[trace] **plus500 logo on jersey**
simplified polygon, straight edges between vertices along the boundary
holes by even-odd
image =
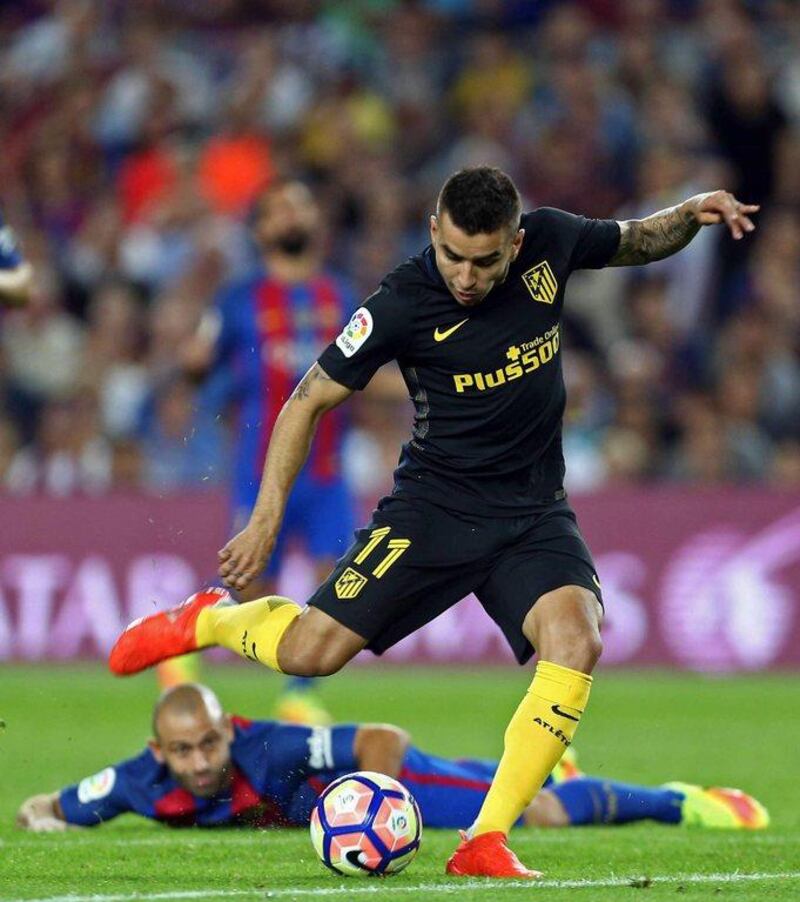
[[[370,311],[364,307],[360,307],[352,316],[349,322],[336,340],[336,344],[345,356],[349,358],[356,352],[372,333],[373,327],[373,321]]]
[[[533,372],[551,361],[558,352],[560,345],[559,326],[554,326],[551,330],[529,342],[510,346],[506,352],[506,356],[510,362],[492,372],[484,373],[477,372],[453,375],[455,389],[459,394],[470,390],[483,391],[499,387]]]

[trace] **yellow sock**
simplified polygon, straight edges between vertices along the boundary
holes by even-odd
[[[508,832],[539,790],[549,774],[571,742],[588,700],[592,679],[589,675],[546,661],[539,661],[532,683],[508,725],[504,739],[504,753],[472,831],[473,836],[494,831]]]
[[[198,647],[221,645],[250,660],[259,662],[281,673],[277,660],[277,651],[279,643],[289,625],[298,617],[302,609],[295,602],[280,596],[269,596],[244,603],[205,608],[199,614],[196,626],[196,636]]]

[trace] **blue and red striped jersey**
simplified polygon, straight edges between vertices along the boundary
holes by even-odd
[[[353,747],[358,726],[309,727],[235,717],[231,757],[232,779],[228,788],[212,798],[197,798],[178,783],[164,764],[160,764],[149,749],[62,790],[59,799],[67,823],[93,827],[128,811],[175,826],[297,826],[307,824],[316,797],[331,781],[360,768]],[[496,762],[465,759],[454,761],[425,753],[412,745],[407,751],[398,778],[417,799],[425,825],[432,827],[466,828],[476,817],[497,766]]]
[[[197,797],[183,787],[149,749],[61,791],[59,798],[64,817],[69,823],[90,826],[109,820],[125,812],[131,812],[175,826],[219,826],[224,825],[281,826],[300,823],[294,799],[310,777],[317,777],[328,783],[337,776],[358,769],[353,750],[356,726],[346,725],[329,728],[312,728],[268,721],[254,721],[234,716],[234,738],[230,749],[232,778],[227,789],[212,798]]]
[[[307,282],[289,284],[274,279],[263,268],[221,290],[216,302],[218,329],[216,362],[209,379],[212,395],[221,393],[239,404],[235,469],[234,503],[236,507],[251,504],[258,486],[271,431],[281,407],[297,383],[327,344],[334,340],[354,305],[354,296],[345,281],[326,271]],[[340,468],[340,455],[345,423],[341,408],[326,415],[320,423],[305,473],[322,482],[336,479]]]

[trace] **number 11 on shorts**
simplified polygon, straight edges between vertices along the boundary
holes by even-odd
[[[410,546],[411,542],[407,539],[390,539],[387,544],[388,552],[371,572],[377,578],[381,578]],[[366,544],[352,562],[356,565],[361,565],[390,533],[391,527],[383,527],[372,531]]]

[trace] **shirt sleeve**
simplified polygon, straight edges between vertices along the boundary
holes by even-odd
[[[371,296],[354,312],[338,337],[327,347],[318,360],[319,365],[335,381],[351,389],[363,390],[380,366],[401,355],[409,341],[412,325],[412,304],[409,296],[401,296],[392,278],[386,278],[375,293]]]
[[[620,238],[620,228],[616,220],[592,219],[554,208],[544,208],[537,210],[533,215],[533,227],[546,229],[560,250],[567,258],[569,271],[580,269],[598,269],[607,265],[618,249]]]
[[[353,749],[357,730],[357,725],[338,725],[334,727],[309,727],[290,725],[278,726],[271,742],[272,753],[269,765],[274,774],[286,775],[294,781],[301,780],[318,773],[344,772],[357,769],[358,763]]]
[[[605,267],[613,257],[619,247],[620,237],[620,228],[617,220],[590,219],[572,214],[564,214],[574,220],[573,227],[575,241],[570,260],[570,269],[597,269]]]
[[[95,826],[133,809],[128,801],[124,786],[125,782],[124,768],[120,766],[108,767],[76,784],[63,789],[59,795],[59,800],[64,817],[67,823],[84,826]]]
[[[17,241],[13,231],[5,222],[0,213],[0,270],[10,270],[16,268],[24,261]]]

